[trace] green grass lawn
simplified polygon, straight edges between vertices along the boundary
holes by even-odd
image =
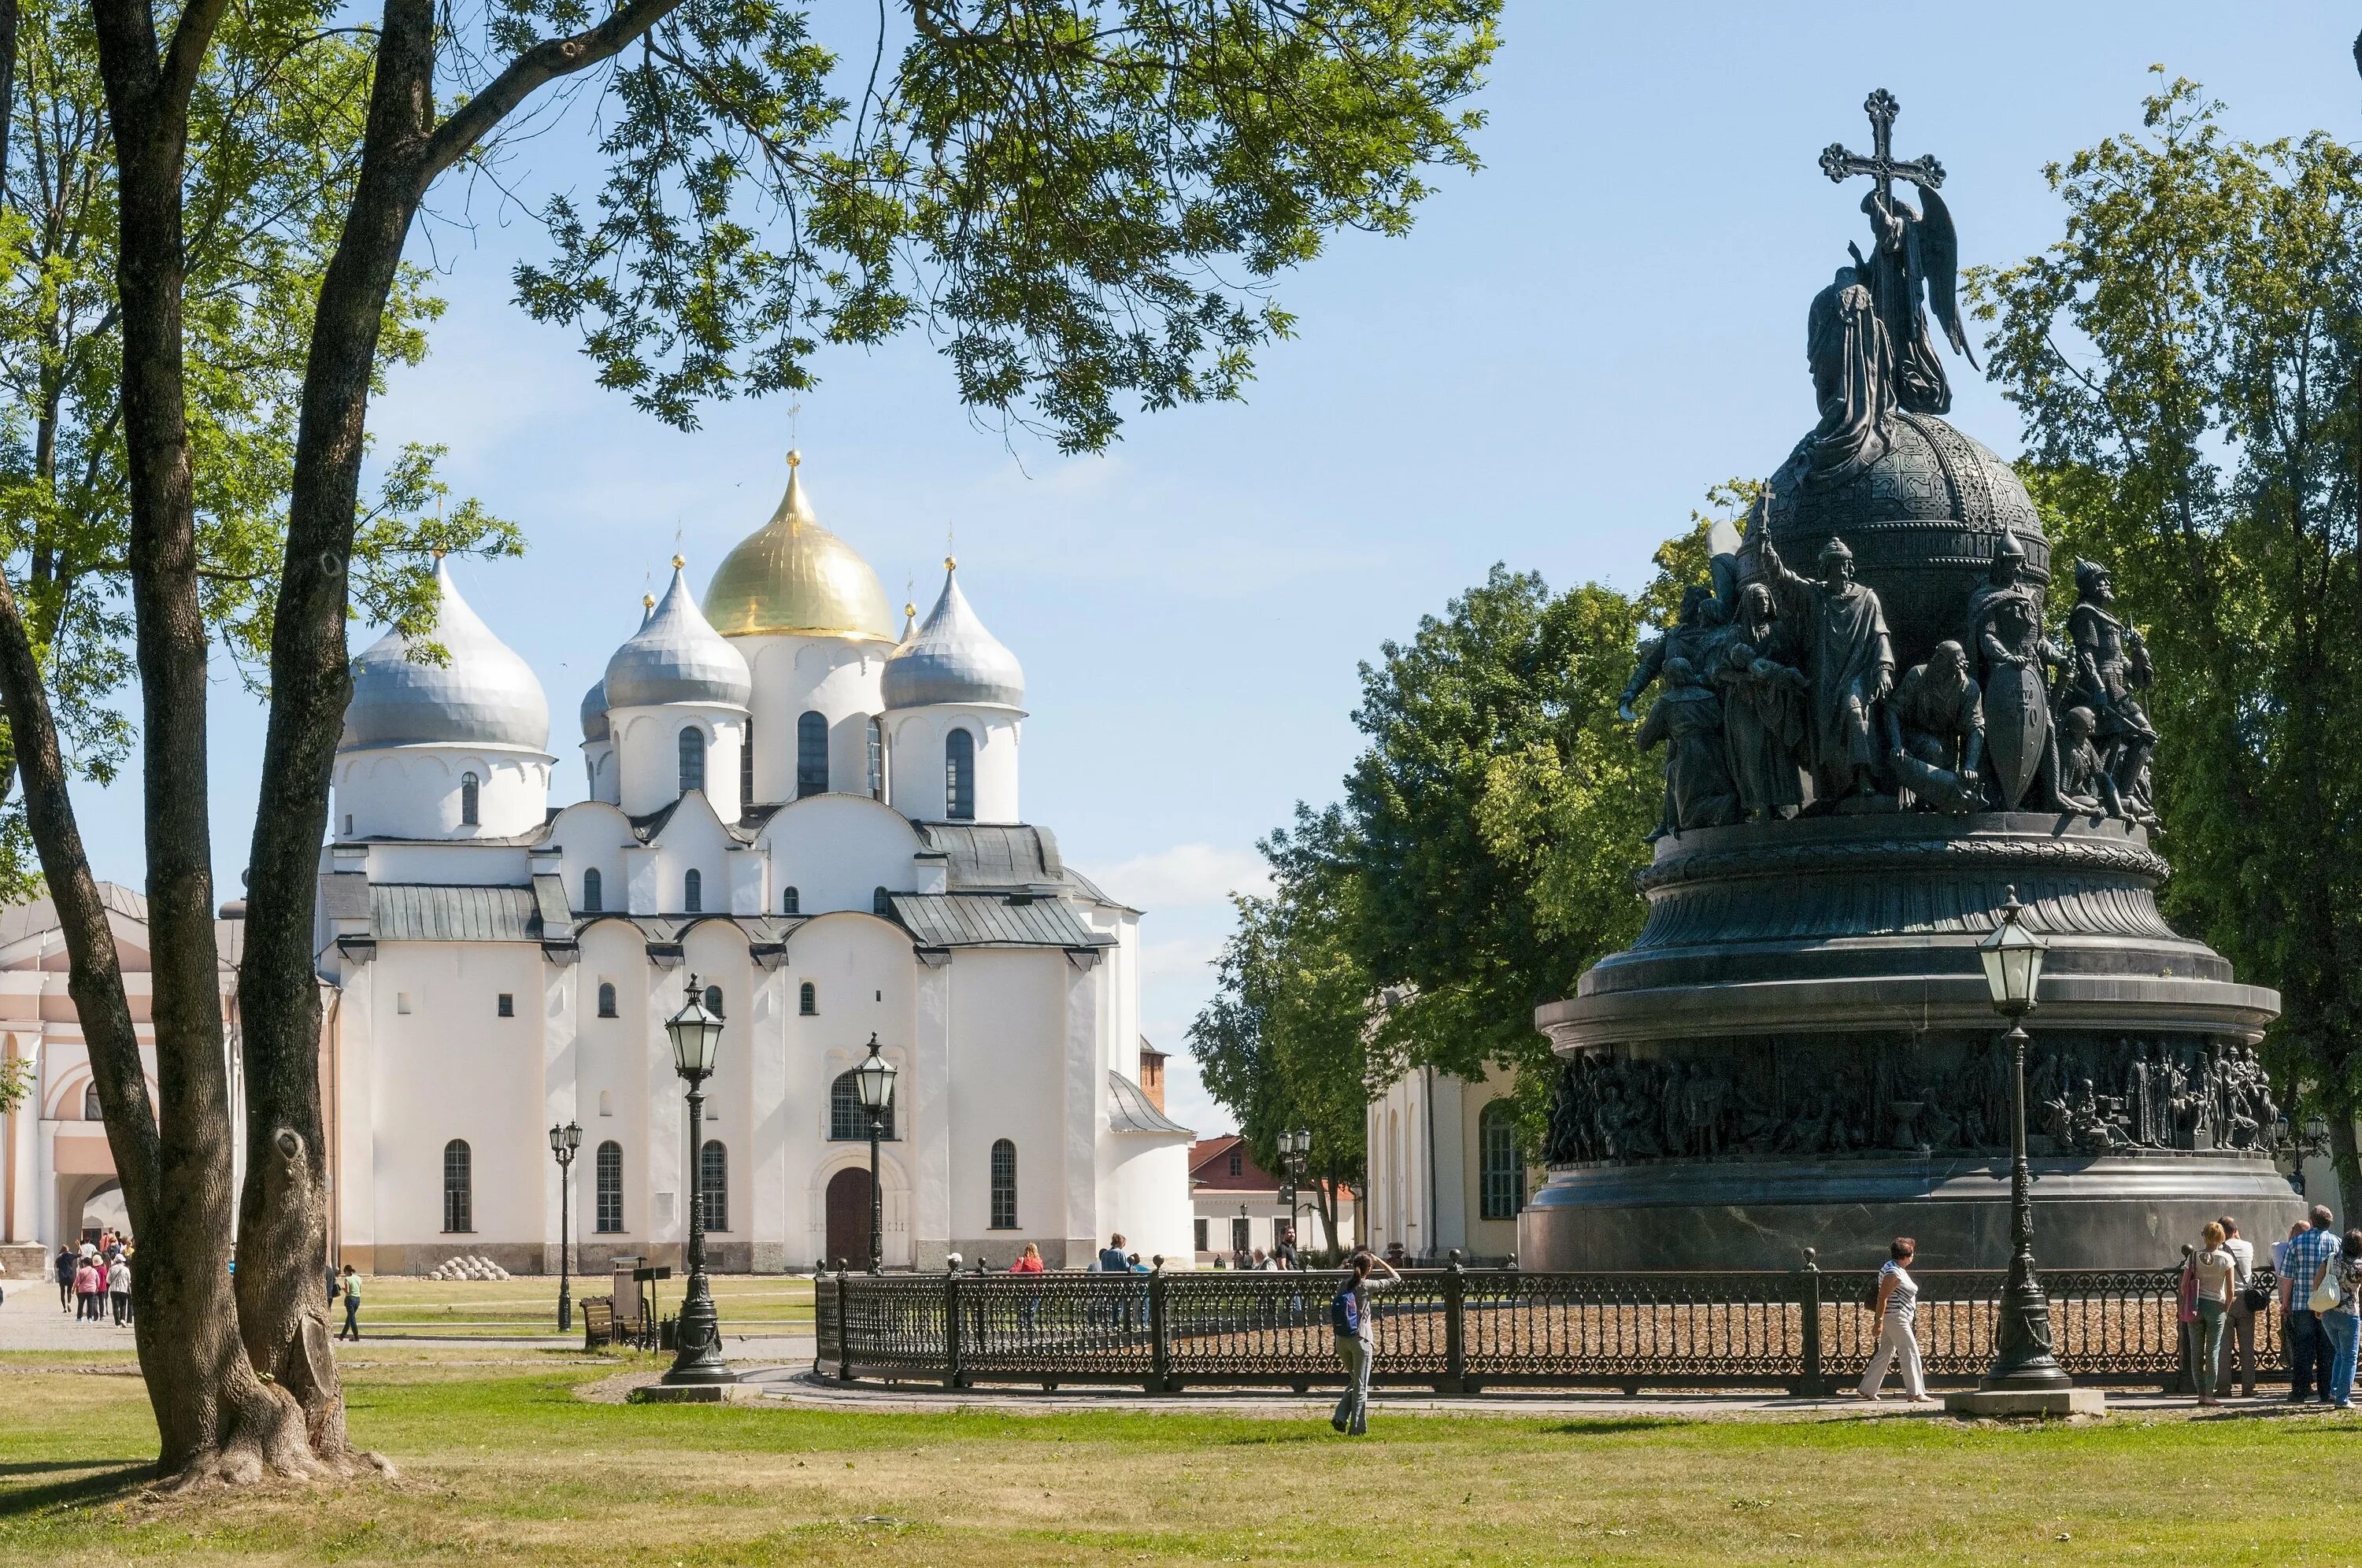
[[[555,1330],[556,1276],[531,1276],[497,1281],[436,1281],[418,1276],[363,1276],[362,1328],[516,1332]],[[811,1331],[814,1290],[811,1279],[774,1275],[708,1275],[727,1331],[760,1325],[782,1332]],[[587,1295],[607,1293],[610,1277],[599,1275],[573,1279],[579,1332],[580,1303]],[[677,1311],[683,1281],[678,1276],[658,1285],[663,1312]]]
[[[596,1404],[574,1392],[619,1364],[571,1355],[391,1350],[356,1354],[347,1372],[354,1436],[401,1465],[401,1480],[328,1486],[272,1485],[211,1498],[162,1501],[140,1491],[154,1441],[141,1386],[116,1361],[72,1371],[28,1355],[0,1366],[0,1563],[83,1564],[131,1561],[281,1562],[880,1563],[1263,1562],[2349,1563],[2362,1557],[2345,1496],[2362,1456],[2362,1424],[2262,1415],[2208,1421],[2114,1418],[2100,1425],[2007,1430],[1929,1421],[1689,1421],[1424,1417],[1382,1411],[1369,1440],[1337,1439],[1321,1422],[1174,1414],[902,1415]],[[2289,1527],[2290,1497],[2301,1495],[2307,1527]]]

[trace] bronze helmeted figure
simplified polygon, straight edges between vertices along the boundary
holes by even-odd
[[[2041,592],[2022,578],[2025,554],[2013,534],[2004,532],[1996,544],[1987,581],[1971,593],[1966,620],[1969,648],[1983,695],[1987,748],[1992,764],[1988,790],[1992,808],[2001,811],[2058,809],[2059,767],[2049,697],[2047,668],[2064,660],[2043,634]]]
[[[2090,710],[2095,722],[2094,744],[2127,816],[2154,824],[2155,819],[2148,767],[2158,738],[2137,695],[2150,684],[2153,670],[2142,635],[2114,614],[2113,573],[2099,562],[2079,561],[2076,569],[2078,602],[2068,621],[2073,652],[2071,702]]]

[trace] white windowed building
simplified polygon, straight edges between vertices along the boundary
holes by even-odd
[[[626,1253],[676,1259],[685,1238],[689,1161],[699,1161],[716,1266],[772,1270],[868,1255],[868,1124],[848,1077],[873,1040],[899,1072],[880,1162],[885,1263],[938,1268],[949,1252],[1003,1266],[1030,1241],[1053,1266],[1087,1264],[1109,1231],[1176,1259],[1191,1253],[1188,1133],[1140,1091],[1137,916],[1064,864],[1053,835],[1020,810],[1024,676],[967,602],[951,561],[933,609],[896,627],[877,576],[849,545],[819,525],[793,468],[778,512],[721,562],[700,606],[679,566],[579,708],[587,801],[548,811],[553,756],[543,688],[442,576],[441,664],[418,662],[397,634],[359,655],[322,868],[318,942],[335,996],[326,1049],[335,1119],[336,1248],[363,1270],[414,1272],[465,1253],[525,1270],[555,1265],[561,1203],[546,1129],[574,1120],[583,1128],[571,1201],[579,1267]],[[664,1028],[691,979],[726,1024],[703,1125],[690,1133]]]
[[[1368,1219],[1371,1247],[1385,1253],[1396,1247],[1414,1260],[1440,1263],[1456,1248],[1469,1263],[1506,1261],[1516,1253],[1518,1215],[1536,1177],[1520,1154],[1514,1127],[1514,1071],[1496,1066],[1482,1079],[1469,1080],[1429,1068],[1414,1069],[1394,1082],[1370,1105],[1367,1115]]]

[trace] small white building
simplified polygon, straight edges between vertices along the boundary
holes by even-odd
[[[1412,1259],[1440,1264],[1456,1248],[1467,1263],[1507,1261],[1517,1252],[1517,1216],[1534,1183],[1518,1150],[1512,1097],[1515,1073],[1495,1066],[1481,1079],[1470,1080],[1426,1067],[1413,1069],[1389,1086],[1368,1108],[1368,1220],[1371,1247],[1385,1254],[1397,1246]]]
[[[1293,1209],[1282,1198],[1282,1182],[1260,1166],[1240,1135],[1227,1133],[1197,1142],[1189,1151],[1190,1183],[1195,1216],[1195,1260],[1201,1265],[1233,1262],[1238,1254],[1273,1251],[1293,1222],[1300,1253],[1330,1251],[1330,1240],[1311,1182],[1300,1189]],[[1341,1245],[1350,1249],[1357,1234],[1353,1194],[1341,1187],[1335,1196]]]
[[[933,610],[897,627],[870,566],[815,519],[792,455],[778,510],[723,559],[699,606],[680,569],[580,703],[586,801],[552,812],[548,707],[535,674],[469,609],[445,569],[436,664],[392,633],[358,657],[320,883],[318,945],[336,995],[328,1032],[337,1255],[367,1271],[417,1272],[457,1253],[483,1254],[516,1271],[555,1267],[562,1204],[546,1129],[579,1122],[570,1206],[579,1268],[627,1253],[674,1261],[686,1239],[688,1162],[700,1161],[712,1257],[721,1268],[773,1270],[868,1254],[869,1133],[849,1075],[873,1041],[900,1072],[879,1164],[885,1263],[939,1267],[949,1252],[1003,1264],[1030,1241],[1052,1265],[1083,1266],[1109,1231],[1177,1258],[1191,1242],[1187,1132],[1139,1089],[1138,916],[1064,863],[1051,832],[1023,820],[1020,801],[1024,676],[966,601],[952,561]],[[692,982],[727,1022],[702,1126],[690,1132],[663,1025]]]

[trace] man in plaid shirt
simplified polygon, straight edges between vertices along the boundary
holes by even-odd
[[[2285,1268],[2290,1284],[2288,1325],[2291,1378],[2290,1403],[2305,1403],[2310,1396],[2322,1404],[2331,1403],[2330,1345],[2321,1327],[2318,1314],[2308,1308],[2308,1299],[2339,1249],[2333,1212],[2325,1206],[2315,1205],[2310,1212],[2311,1229],[2287,1242]]]

